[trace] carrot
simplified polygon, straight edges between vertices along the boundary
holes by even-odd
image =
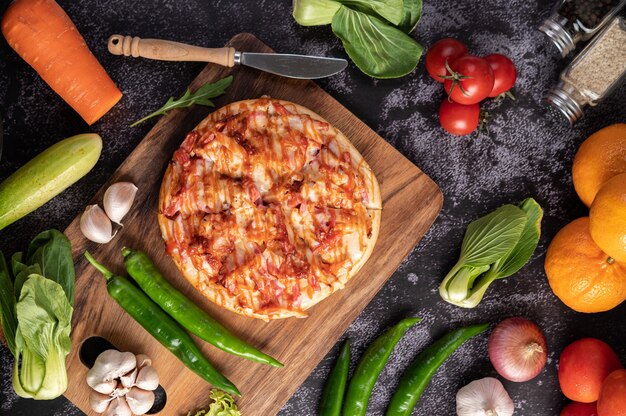
[[[90,125],[99,119],[120,100],[122,94],[90,51],[83,38],[65,11],[53,0],[15,0],[9,6],[2,19],[1,30],[8,43],[26,62],[30,64],[51,88],[58,94]]]

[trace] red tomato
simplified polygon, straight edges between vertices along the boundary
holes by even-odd
[[[517,76],[516,68],[513,62],[506,56],[499,54],[492,54],[483,58],[489,63],[494,75],[494,84],[489,97],[496,97],[501,94],[510,90],[515,83]]]
[[[560,416],[598,416],[596,402],[590,403],[585,403],[573,402],[569,404],[561,411]]]
[[[449,133],[460,136],[469,134],[477,129],[479,122],[480,110],[478,104],[464,105],[444,99],[440,107],[439,116],[441,126]]]
[[[450,98],[460,104],[470,105],[478,103],[489,96],[493,88],[494,82],[494,74],[489,64],[485,59],[469,55],[466,55],[452,62],[450,66],[454,73],[452,74],[450,79],[446,79],[444,83],[444,87]]]
[[[622,368],[619,358],[611,347],[602,341],[594,338],[584,338],[569,345],[562,351],[559,362],[558,376],[561,389],[565,396],[571,400],[586,403],[591,403],[597,401],[604,382],[608,375],[614,371]]]
[[[598,411],[598,416],[626,416],[626,370],[617,370],[613,372],[605,379],[597,405]]]
[[[444,81],[443,76],[448,75],[448,72],[445,66],[446,60],[450,64],[457,59],[466,55],[468,51],[465,45],[456,39],[450,38],[444,38],[434,43],[428,51],[425,60],[426,68],[431,77],[438,82],[443,83]]]

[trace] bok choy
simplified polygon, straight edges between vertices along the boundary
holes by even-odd
[[[534,199],[528,198],[517,206],[509,204],[502,206],[495,211],[469,224],[465,234],[459,259],[440,285],[439,291],[442,298],[448,302],[461,307],[472,308],[478,305],[490,284],[496,280],[510,276],[520,270],[530,259],[538,244],[540,233],[540,227],[543,211]]]
[[[19,396],[39,400],[47,400],[55,398],[64,393],[67,387],[67,376],[65,360],[71,349],[70,333],[73,308],[75,275],[70,242],[62,233],[56,230],[49,230],[38,235],[30,244],[26,253],[15,253],[11,258],[11,266],[7,265],[4,255],[0,252],[0,321],[8,346],[15,359],[13,370],[13,388]]]
[[[366,74],[375,78],[394,78],[403,76],[411,72],[416,66],[424,49],[408,34],[414,30],[421,16],[422,0],[294,0],[293,16],[298,23],[304,26],[326,25],[330,24],[335,35],[340,38],[346,51],[354,63]]]

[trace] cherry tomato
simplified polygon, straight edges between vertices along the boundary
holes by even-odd
[[[476,130],[479,124],[480,110],[478,104],[464,105],[444,99],[440,107],[439,116],[441,126],[448,132],[452,134],[461,136],[469,134]]]
[[[468,105],[478,103],[489,96],[493,88],[494,82],[494,75],[489,63],[485,59],[469,55],[467,55],[459,58],[449,65],[453,72],[449,78],[445,80],[444,87],[450,98],[460,104]]]
[[[510,90],[515,83],[517,76],[516,68],[513,62],[506,56],[499,54],[492,54],[483,58],[489,63],[494,75],[494,85],[489,97],[496,97],[501,94]]]
[[[573,402],[569,404],[561,411],[560,416],[598,416],[596,402],[588,403]]]
[[[444,38],[434,43],[428,51],[426,55],[425,62],[426,68],[431,77],[438,82],[443,83],[444,79],[443,76],[448,75],[448,72],[445,65],[447,60],[449,65],[450,64],[457,59],[463,56],[467,55],[468,51],[466,46],[458,40],[451,38]]]

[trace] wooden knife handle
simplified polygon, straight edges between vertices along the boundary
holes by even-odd
[[[231,47],[217,48],[204,48],[171,41],[155,39],[142,39],[138,37],[124,36],[116,34],[110,37],[108,41],[108,48],[109,52],[115,55],[120,55],[168,61],[194,61],[209,62],[229,67],[235,66],[235,49]]]

